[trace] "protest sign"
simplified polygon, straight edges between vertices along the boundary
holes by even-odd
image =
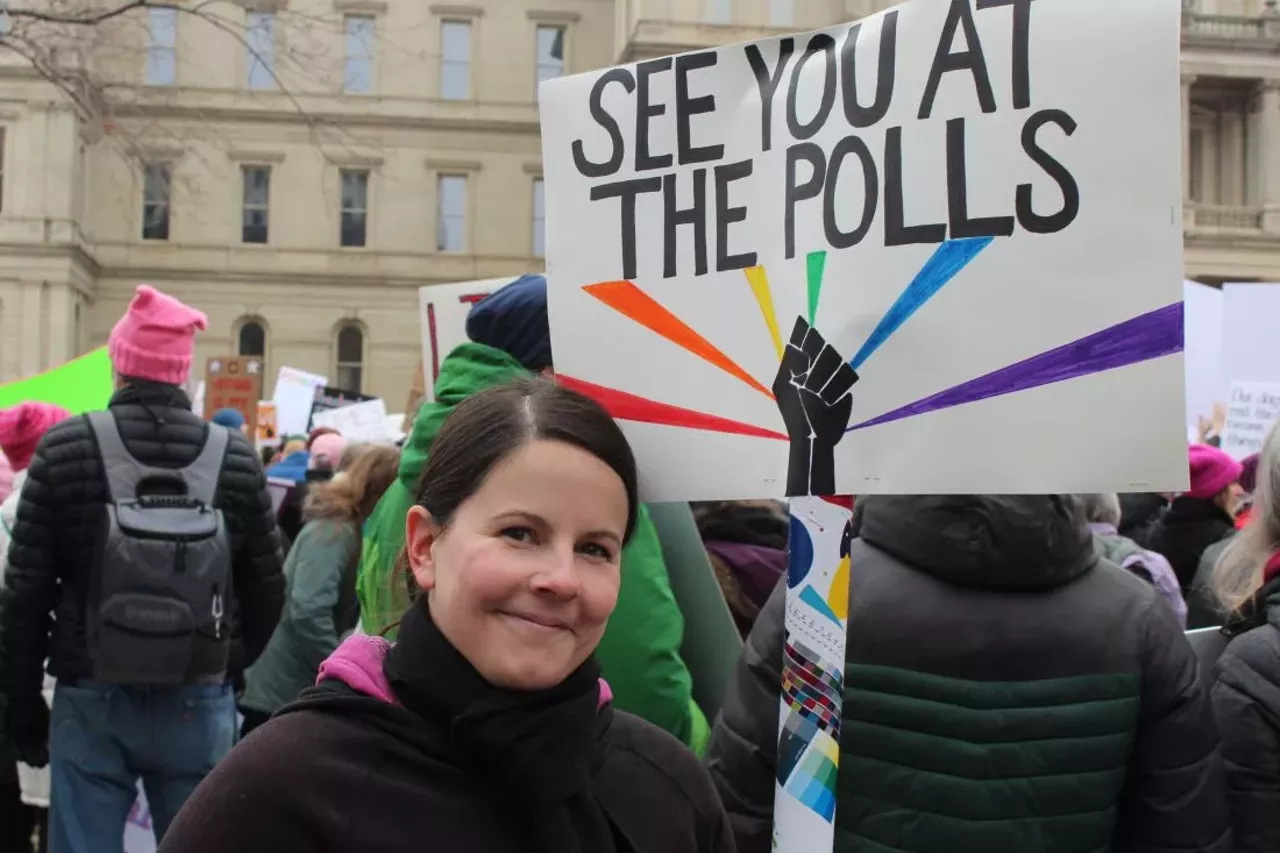
[[[230,408],[239,411],[245,418],[249,435],[256,435],[258,402],[262,394],[262,363],[260,358],[251,356],[238,357],[226,356],[216,356],[208,359],[206,368],[203,418],[210,419],[219,409]]]
[[[1185,487],[1180,213],[1179,102],[1176,3],[1143,0],[1117,5],[1103,0],[1024,0],[999,4],[913,2],[849,26],[649,61],[545,82],[540,89],[547,200],[549,303],[556,375],[602,400],[625,422],[652,500],[783,495],[789,459],[800,461],[813,430],[814,454],[837,493],[1144,491]],[[1119,402],[1142,418],[1115,418]]]
[[[1280,315],[1280,283],[1228,283],[1223,286],[1222,297],[1221,371],[1224,382],[1236,380],[1280,383],[1280,335],[1276,335],[1277,319]]]
[[[0,385],[0,409],[8,408],[28,401],[40,401],[60,406],[74,415],[105,408],[112,394],[113,386],[112,367],[106,346],[101,347],[44,372]]]
[[[473,306],[486,296],[515,279],[511,278],[478,280],[425,286],[419,289],[420,316],[422,327],[425,399],[434,400],[434,383],[444,358],[457,346],[467,341],[465,328],[467,315]]]
[[[277,414],[275,401],[258,401],[258,415],[256,435],[257,444],[259,448],[278,445],[280,441],[277,424]]]
[[[1160,491],[1186,488],[1180,156],[1170,142],[1180,131],[1178,5],[1161,0],[1006,0],[999,2],[916,0],[852,25],[647,61],[542,83],[539,92],[547,199],[549,310],[557,380],[592,395],[622,422],[637,456],[648,500],[733,499],[795,495],[787,609],[788,645],[782,698],[775,850],[831,850],[848,584],[849,503],[816,495]],[[1143,417],[1115,417],[1119,404]]]
[[[314,418],[317,413],[375,399],[373,396],[325,385],[315,388],[311,412],[308,423],[308,431],[318,425],[314,422]]]
[[[1280,417],[1280,384],[1236,381],[1231,386],[1224,431],[1220,449],[1239,460],[1261,451],[1268,433]]]
[[[326,386],[328,381],[326,377],[286,366],[280,368],[272,398],[277,408],[277,428],[281,436],[305,434],[308,429],[316,388]]]
[[[384,443],[388,441],[386,408],[383,399],[375,398],[370,400],[338,408],[317,412],[314,417],[313,422],[315,427],[327,427],[337,430],[349,442],[367,442]]]
[[[1189,432],[1198,436],[1201,424],[1213,420],[1215,407],[1225,402],[1227,389],[1222,370],[1223,335],[1224,325],[1224,301],[1223,290],[1187,280],[1184,284],[1185,342],[1185,383],[1187,398],[1187,421]]]

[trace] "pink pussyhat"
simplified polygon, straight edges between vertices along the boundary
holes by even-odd
[[[14,471],[22,471],[28,467],[41,439],[52,426],[70,417],[70,413],[58,406],[43,402],[28,401],[0,412],[0,446]]]
[[[146,284],[139,285],[126,314],[117,322],[109,337],[108,345],[110,358],[117,374],[126,377],[179,386],[187,380],[192,362],[195,332],[207,329],[207,316]]]

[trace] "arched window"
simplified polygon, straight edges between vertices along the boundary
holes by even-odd
[[[265,348],[266,334],[263,325],[256,321],[246,321],[240,326],[238,338],[238,354],[242,356],[265,356]]]
[[[364,336],[361,329],[354,325],[344,325],[339,329],[337,339],[337,379],[339,388],[351,391],[362,392],[364,351]]]

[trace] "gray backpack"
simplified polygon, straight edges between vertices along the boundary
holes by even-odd
[[[231,599],[232,551],[222,512],[213,505],[228,442],[227,430],[210,423],[204,448],[192,464],[180,470],[143,466],[128,452],[112,413],[101,412],[88,415],[102,457],[109,497],[98,538],[87,603],[88,646],[95,681],[126,685],[169,685],[223,683],[231,644],[226,610]]]

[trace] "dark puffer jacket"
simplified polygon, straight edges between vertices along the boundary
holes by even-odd
[[[1077,503],[1069,497],[939,497],[864,498],[859,538],[853,544],[835,847],[837,851],[1032,853],[1164,853],[1168,851],[1229,852],[1231,840],[1218,738],[1192,650],[1154,587],[1098,557]],[[768,852],[774,793],[785,587],[781,584],[755,624],[709,748],[711,768],[735,829],[740,853]]]
[[[1274,580],[1261,590],[1256,599],[1261,605],[1254,614],[1231,623],[1227,630],[1235,635],[1215,665],[1212,701],[1222,739],[1227,773],[1228,795],[1238,851],[1280,852],[1280,580]]]
[[[93,675],[85,637],[85,615],[90,569],[95,557],[95,536],[109,494],[96,440],[86,417],[67,419],[47,432],[31,463],[14,524],[5,589],[0,595],[0,654],[5,690],[15,713],[39,700],[46,655],[51,675],[61,680],[83,680]],[[230,673],[233,678],[262,652],[280,616],[284,585],[276,527],[261,465],[245,435],[232,430],[215,500],[224,513],[232,545],[234,602]],[[198,457],[208,434],[208,425],[192,411],[185,393],[173,386],[139,383],[116,392],[109,405],[129,452],[141,463],[161,468],[183,468]]]
[[[1183,496],[1175,499],[1166,511],[1149,527],[1135,537],[1139,544],[1166,557],[1177,575],[1185,598],[1192,592],[1194,579],[1202,557],[1208,548],[1234,533],[1234,519],[1211,500]]]

